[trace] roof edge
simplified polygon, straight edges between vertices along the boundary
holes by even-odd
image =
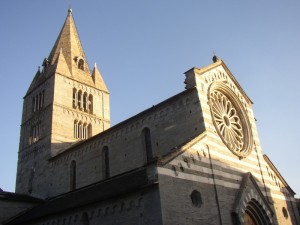
[[[266,154],[263,154],[263,157],[267,163],[272,169],[276,174],[285,186],[289,191],[290,192],[291,192],[293,196],[296,194],[288,184],[286,180],[285,180],[281,174],[277,169],[270,159]]]
[[[207,132],[205,130],[204,132],[191,138],[187,141],[178,146],[171,149],[169,153],[168,153],[158,160],[158,166],[162,166],[166,164],[175,158],[183,153],[193,145],[197,143],[199,141],[203,139],[207,136]]]

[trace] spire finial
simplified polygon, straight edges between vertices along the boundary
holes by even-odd
[[[71,14],[72,14],[72,9],[70,4],[69,6],[68,13]]]
[[[214,51],[213,52],[213,58],[212,59],[215,64],[217,61],[219,61],[219,59],[216,55]]]
[[[96,61],[94,64],[95,69],[97,66]]]

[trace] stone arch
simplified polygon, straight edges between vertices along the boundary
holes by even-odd
[[[251,173],[246,173],[243,177],[240,188],[236,198],[232,213],[232,218],[235,225],[241,225],[239,224],[250,225],[271,225],[273,221],[272,220],[274,213],[269,205],[268,201],[263,194]]]
[[[267,225],[272,224],[266,212],[259,202],[253,198],[248,203],[246,207],[243,219],[245,225]]]

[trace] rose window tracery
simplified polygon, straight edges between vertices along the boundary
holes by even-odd
[[[213,85],[210,91],[209,97],[210,103],[210,107],[213,120],[216,130],[223,141],[226,145],[232,152],[240,157],[246,157],[250,153],[252,142],[252,138],[249,123],[245,112],[240,106],[234,98],[234,95],[229,89],[226,85],[223,84]]]

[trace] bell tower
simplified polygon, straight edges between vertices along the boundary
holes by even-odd
[[[80,41],[72,14],[72,10],[69,8],[67,17],[55,43],[48,57],[43,62],[42,69],[38,69],[24,98],[19,148],[17,178],[16,181],[16,192],[41,196],[44,194],[50,179],[48,160],[52,157],[64,152],[69,147],[75,143],[89,138],[109,128],[110,126],[109,92],[96,65],[91,72]]]

